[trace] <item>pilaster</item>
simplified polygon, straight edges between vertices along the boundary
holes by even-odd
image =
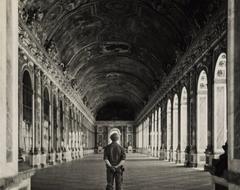
[[[195,167],[197,166],[197,149],[196,145],[197,139],[197,121],[196,117],[197,113],[196,114],[197,106],[197,77],[196,68],[193,68],[190,73],[189,81],[190,79],[189,86],[190,90],[189,97],[190,101],[189,103],[189,107],[190,115],[189,113],[190,123],[190,144],[189,148],[190,152],[189,151],[190,155],[189,165]]]

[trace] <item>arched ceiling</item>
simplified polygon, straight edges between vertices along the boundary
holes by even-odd
[[[164,78],[169,74],[176,63],[176,61],[183,53],[201,28],[205,25],[207,20],[211,15],[217,5],[216,0],[115,0],[22,0],[22,7],[24,14],[22,17],[32,30],[36,30],[37,35],[45,49],[57,60],[62,71],[68,78],[72,82],[72,86],[81,94],[83,101],[92,111],[95,116],[100,109],[112,102],[119,102],[129,106],[129,109],[134,110],[134,116],[140,111],[157,88],[164,82]]]

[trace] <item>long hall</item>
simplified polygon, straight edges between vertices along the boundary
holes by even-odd
[[[0,174],[0,190],[32,190],[73,189],[91,190],[104,189],[107,184],[111,190],[113,176],[117,182],[117,188],[121,189],[121,173],[126,151],[127,157],[123,185],[124,190],[148,189],[240,190],[240,52],[240,0],[0,0]],[[103,162],[103,152],[108,154]]]

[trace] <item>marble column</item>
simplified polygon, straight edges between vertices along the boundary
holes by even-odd
[[[69,132],[70,134],[70,119],[69,114],[70,116],[69,111],[69,106],[67,98],[65,98],[65,136],[66,134],[65,144],[67,151],[69,151],[70,145],[69,140],[70,142],[69,138],[70,140]]]
[[[0,82],[1,86],[0,95],[0,111],[1,115],[0,120],[0,153],[0,179],[2,178],[16,175],[18,171],[18,13],[18,5],[17,1],[13,0],[2,0],[0,3],[0,55]]]
[[[41,83],[41,105],[40,110],[41,108],[40,114],[41,112],[40,123],[41,124],[40,127],[41,127],[40,131],[41,135],[40,134],[41,138],[41,154],[40,163],[42,167],[46,165],[46,161],[47,145],[48,139],[44,139],[49,137],[48,136],[50,135],[46,134],[45,127],[45,123],[44,106],[45,106],[44,103],[44,85],[43,87],[44,80],[44,76],[42,72],[41,73],[40,81]],[[47,135],[47,137],[44,136]]]
[[[229,190],[240,190],[239,180],[240,176],[240,129],[239,125],[240,121],[240,85],[239,87],[240,79],[240,52],[239,54],[240,46],[240,5],[239,0],[229,0],[228,3],[228,50],[227,57],[228,55],[227,66],[228,77],[227,82],[228,89],[227,93],[228,101],[227,99],[228,107],[228,149],[229,147],[228,154],[229,161],[228,164],[228,179],[231,183],[229,185]]]
[[[161,125],[162,137],[161,146],[160,159],[163,160],[168,160],[167,143],[167,104],[165,100],[162,101],[165,103],[162,103],[161,118]]]
[[[36,96],[36,78],[35,71],[33,71],[33,78],[32,85],[33,83],[32,90],[33,88],[32,99],[32,146],[30,152],[30,154],[33,154],[31,155],[33,158],[34,154],[34,153],[36,142],[35,129],[36,131],[35,127],[36,129],[36,120],[35,116],[37,115],[35,115],[36,109],[36,102],[35,104],[36,100],[35,102]]]
[[[39,152],[41,145],[40,146],[41,137],[40,133],[41,127],[41,72],[35,65],[34,67],[34,71],[33,90],[34,88],[33,95],[34,93],[33,98],[33,141],[34,141],[33,145],[33,149],[31,161],[31,165],[35,167],[38,167],[40,164],[40,156]]]
[[[56,128],[57,126],[56,133],[57,133],[56,136],[56,147],[57,147],[55,151],[56,151],[56,161],[60,163],[62,160],[62,154],[60,146],[61,148],[61,128],[60,113],[60,98],[59,93],[60,93],[58,89],[57,90],[56,100],[57,108],[57,114],[56,112],[57,116],[56,114],[57,118],[57,124]]]
[[[64,121],[65,127],[65,146],[64,161],[70,161],[71,159],[71,152],[70,154],[71,149],[70,144],[71,146],[70,141],[70,130],[71,132],[70,124],[71,126],[70,119],[70,106],[69,101],[65,96],[65,101],[64,105],[66,106],[64,106],[65,112],[65,123]]]
[[[55,158],[54,141],[54,119],[53,117],[54,113],[53,115],[54,110],[53,101],[53,85],[54,85],[52,81],[50,81],[50,100],[49,98],[50,102],[50,119],[49,134],[49,138],[50,136],[49,145],[48,155],[49,161],[48,159],[48,164],[52,164],[51,165],[55,164]]]
[[[62,133],[61,146],[63,151],[66,151],[66,144],[67,146],[66,142],[67,138],[66,129],[67,128],[66,123],[66,108],[65,101],[65,97],[63,94],[62,101],[63,116],[62,121]]]
[[[148,130],[147,119],[145,119],[144,122],[144,150],[147,149],[148,144],[148,140],[147,139],[148,135],[147,130]]]
[[[191,79],[190,79],[192,75],[191,76],[191,72],[186,76],[186,80],[188,80],[188,84],[187,89],[188,89],[187,104],[187,145],[185,149],[185,157],[184,166],[188,166],[187,167],[191,166],[191,152],[192,135],[191,136],[192,132],[191,124],[192,120],[191,117],[192,113],[190,112],[194,109],[192,107],[191,109],[191,104],[193,104],[193,90],[191,90],[191,86],[192,86],[190,83]]]
[[[195,68],[190,72],[190,76],[189,78],[190,82],[189,89],[190,87],[189,102],[189,123],[190,133],[189,154],[189,160],[187,161],[188,163],[187,165],[196,167],[197,166],[197,162],[196,153],[197,153],[196,146],[197,135],[196,134],[197,120],[196,116],[197,104],[197,83],[196,68]]]

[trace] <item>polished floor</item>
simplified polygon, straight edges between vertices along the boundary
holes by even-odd
[[[127,154],[128,160],[126,164],[126,171],[124,174],[124,190],[211,190],[211,184],[210,175],[206,172],[190,168],[186,168],[164,161],[160,161],[154,158],[151,158],[144,155],[136,154]],[[47,168],[37,171],[36,175],[32,179],[32,190],[105,190],[105,166],[103,162],[101,154],[90,155],[82,160],[79,160]]]

